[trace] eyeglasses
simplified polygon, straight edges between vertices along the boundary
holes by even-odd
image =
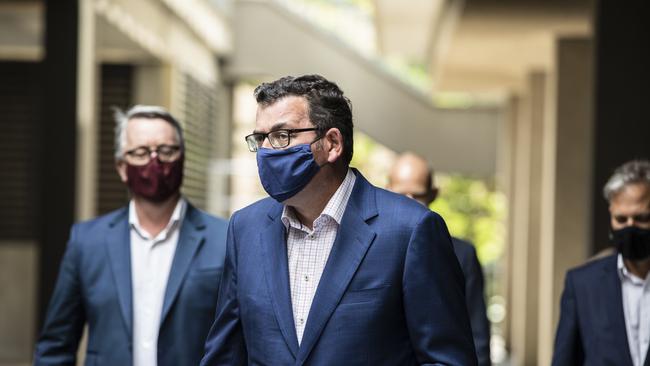
[[[270,133],[255,133],[248,135],[245,138],[250,152],[257,152],[258,149],[262,147],[265,139],[268,138],[270,144],[274,149],[283,148],[289,146],[291,141],[291,136],[297,133],[311,131],[317,131],[319,128],[304,128],[300,129],[281,129],[269,132]]]
[[[136,165],[145,165],[150,162],[152,153],[155,152],[160,162],[172,162],[179,158],[181,149],[179,145],[159,145],[159,146],[152,148],[146,146],[142,146],[129,150],[125,152],[125,159],[129,164]]]
[[[614,215],[613,217],[615,221],[619,224],[625,224],[630,220],[628,219],[632,219],[635,223],[646,224],[650,223],[650,212],[648,213],[641,214],[629,216],[621,215]]]

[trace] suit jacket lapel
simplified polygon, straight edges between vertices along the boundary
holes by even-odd
[[[130,239],[130,233],[128,221],[128,209],[125,208],[109,224],[109,230],[106,236],[106,247],[109,260],[115,282],[120,308],[128,334],[132,335],[132,293],[131,270]]]
[[[607,313],[608,327],[616,341],[615,347],[621,356],[620,360],[631,366],[633,365],[630,353],[623,307],[622,292],[621,282],[617,272],[616,260],[613,260],[604,267],[604,277],[602,282],[605,287],[605,296],[603,299],[609,298],[609,301],[604,301],[608,306]]]
[[[275,315],[286,343],[295,358],[298,350],[298,345],[293,314],[290,291],[286,240],[285,227],[280,218],[283,207],[279,204],[274,206],[269,215],[271,222],[260,234],[260,247],[263,258],[265,275]]]
[[[355,169],[356,179],[355,186],[349,200],[328,260],[322,275],[310,310],[297,359],[297,365],[304,363],[318,340],[324,328],[346,290],[357,269],[374,239],[376,234],[365,221],[377,215],[374,188]]]
[[[186,213],[182,223],[176,250],[174,256],[167,283],[161,316],[161,325],[164,321],[176,297],[194,256],[197,251],[204,240],[204,232],[205,224],[199,214],[198,210],[188,203]]]

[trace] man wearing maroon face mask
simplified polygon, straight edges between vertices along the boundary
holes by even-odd
[[[133,365],[137,366],[198,364],[203,353],[203,345],[214,315],[225,250],[226,223],[193,207],[179,192],[183,177],[184,147],[181,127],[177,120],[163,108],[154,106],[136,106],[125,113],[118,113],[116,131],[116,166],[121,179],[129,189],[132,198],[128,206],[93,220],[74,225],[40,338],[36,346],[34,365],[51,365],[74,364],[78,346],[84,324],[90,326],[85,364],[102,365]]]

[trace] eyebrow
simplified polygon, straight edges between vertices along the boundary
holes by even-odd
[[[270,128],[269,132],[271,132],[282,129],[286,129],[288,124],[294,121],[289,121],[285,122],[279,122],[275,124]],[[265,133],[256,129],[252,131],[254,132],[252,133]]]

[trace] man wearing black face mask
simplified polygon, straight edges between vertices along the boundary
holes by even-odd
[[[202,365],[425,365],[437,364],[470,366],[477,364],[464,297],[464,281],[444,221],[437,215],[411,199],[373,187],[357,170],[349,168],[352,152],[352,117],[350,104],[337,85],[316,74],[297,77],[286,77],[259,86],[255,92],[258,105],[255,130],[245,138],[250,151],[256,153],[260,181],[270,197],[234,213],[229,226],[226,257],[215,321],[208,338]]]
[[[572,365],[601,365],[646,366],[650,365],[648,354],[650,339],[650,252],[650,160],[630,161],[617,169],[604,188],[605,197],[609,203],[611,233],[610,238],[619,253],[592,262],[568,272],[561,304],[561,315],[557,331],[553,364],[557,366]]]
[[[184,147],[181,127],[177,120],[163,108],[154,106],[135,106],[124,114],[118,112],[116,131],[116,166],[121,179],[129,189],[132,199],[128,206],[93,220],[74,225],[41,335],[36,346],[34,365],[53,365],[74,364],[78,346],[84,324],[88,324],[89,334],[85,364],[100,365],[130,365],[141,366],[198,364],[210,323],[214,315],[225,250],[226,222],[211,216],[193,207],[180,193],[183,175]]]

